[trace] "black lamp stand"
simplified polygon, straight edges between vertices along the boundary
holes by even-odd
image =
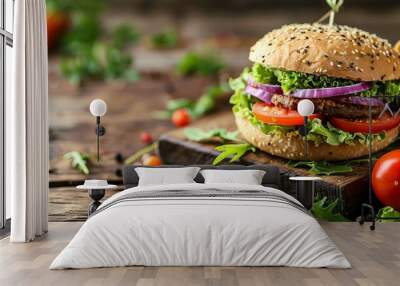
[[[99,140],[101,136],[105,135],[106,131],[106,129],[101,125],[100,120],[100,116],[96,116],[96,127],[95,131],[97,139],[97,162],[101,161],[100,160],[100,140]]]

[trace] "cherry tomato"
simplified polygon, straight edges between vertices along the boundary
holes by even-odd
[[[153,142],[153,139],[150,133],[146,132],[142,132],[141,134],[140,132],[140,138],[141,142],[145,144],[149,144]]]
[[[295,126],[304,124],[304,117],[302,116],[296,111],[271,105],[264,103],[259,102],[254,104],[252,110],[256,118],[261,121],[268,124],[274,124],[288,126]],[[308,118],[312,119],[316,118],[320,118],[322,116],[315,114],[311,114]]]
[[[160,166],[161,164],[161,159],[156,155],[151,155],[147,154],[142,157],[142,161],[143,165],[148,166]]]
[[[364,133],[369,133],[368,120],[351,120],[342,118],[332,117],[329,120],[334,126],[342,130],[353,133],[357,132]],[[378,133],[385,130],[389,130],[394,128],[400,124],[400,115],[393,117],[389,115],[386,115],[379,119],[373,120],[372,119],[371,130],[372,133]]]
[[[398,149],[387,153],[381,157],[377,160],[373,169],[372,176],[372,181],[373,189],[378,199],[386,206],[390,206],[400,212],[400,149]]]
[[[173,112],[171,119],[172,121],[177,127],[183,127],[187,125],[191,122],[191,118],[187,110],[185,109],[179,109]]]
[[[47,16],[47,27],[48,45],[48,49],[51,50],[55,47],[60,37],[61,36],[62,36],[64,32],[66,32],[69,27],[70,23],[68,16],[67,16],[61,12],[53,11],[48,11]]]

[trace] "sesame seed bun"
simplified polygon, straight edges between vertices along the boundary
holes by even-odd
[[[372,34],[358,29],[340,25],[304,24],[291,24],[269,32],[250,49],[249,60],[269,67],[312,74],[322,75],[359,81],[382,81],[400,79],[400,54],[394,50],[389,42]]]
[[[245,119],[235,114],[235,118],[237,126],[244,139],[261,150],[273,155],[292,160],[304,160],[304,142],[302,136],[293,134],[292,136],[273,134],[275,135],[269,135],[265,134],[258,128]],[[356,143],[351,145],[347,144],[342,144],[335,146],[324,143],[317,146],[313,142],[309,141],[308,144],[308,160],[319,161],[325,160],[330,161],[339,161],[352,159],[367,155],[368,153],[368,145],[360,143]],[[380,150],[386,147],[395,140],[398,135],[398,127],[397,127],[390,130],[386,131],[386,137],[382,140],[374,140],[372,143],[372,151],[375,152]]]

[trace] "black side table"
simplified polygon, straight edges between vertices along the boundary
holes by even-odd
[[[88,190],[88,194],[92,201],[89,205],[88,208],[88,216],[89,216],[97,210],[97,209],[101,204],[100,200],[104,197],[106,188],[107,189],[112,189],[118,187],[115,185],[109,185],[106,180],[85,180],[84,184],[82,185],[77,186],[77,189],[84,189]]]
[[[289,180],[296,181],[296,199],[298,199],[304,206],[306,208],[309,210],[311,209],[313,204],[314,200],[315,182],[318,181],[323,180],[319,177],[302,177],[298,176],[300,177],[290,177]]]

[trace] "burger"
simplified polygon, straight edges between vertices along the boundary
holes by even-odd
[[[305,142],[308,146],[307,159],[315,161],[323,160],[334,161],[353,159],[368,154],[370,142],[373,152],[383,149],[395,140],[399,132],[400,117],[397,113],[400,91],[400,54],[394,50],[389,42],[373,34],[349,26],[314,24],[292,24],[272,31],[264,36],[251,47],[249,57],[254,64],[250,67],[245,68],[238,78],[230,80],[230,85],[234,92],[230,100],[238,129],[242,135],[249,143],[270,154],[292,160],[305,160]],[[298,103],[305,99],[311,100],[314,106],[314,110],[307,120],[297,112]]]

